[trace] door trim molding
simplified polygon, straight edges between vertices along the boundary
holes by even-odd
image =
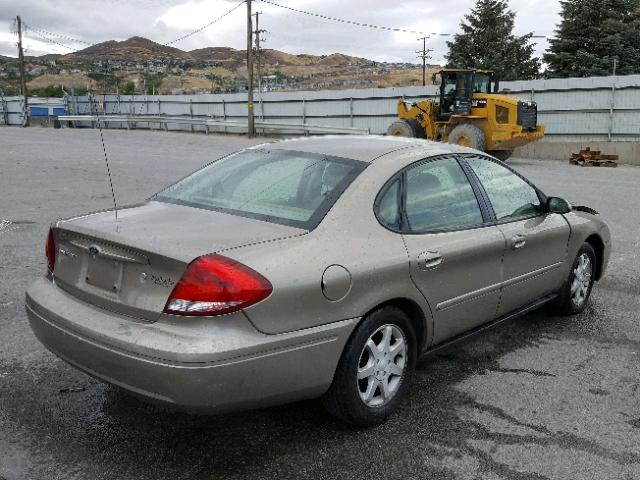
[[[562,266],[564,262],[558,262],[547,266],[527,273],[510,279],[502,282],[501,285],[503,287],[511,286],[531,279],[539,276],[543,274],[556,269]]]
[[[510,286],[526,281],[563,266],[563,262],[557,262],[557,263],[535,270],[519,276],[466,293],[442,302],[436,305],[436,310],[440,311],[448,309],[471,300],[473,300]]]
[[[465,302],[476,299],[494,292],[499,290],[502,286],[502,282],[490,285],[461,295],[442,302],[436,305],[436,310],[441,311],[458,305]]]

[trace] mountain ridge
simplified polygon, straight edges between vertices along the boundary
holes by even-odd
[[[121,61],[126,62],[173,61],[187,63],[201,62],[210,63],[225,62],[228,66],[236,68],[246,62],[246,50],[241,50],[230,47],[205,47],[187,51],[175,47],[164,45],[140,36],[134,36],[122,41],[110,40],[92,45],[86,48],[66,54],[35,56],[29,57],[35,59],[45,57],[65,62]],[[276,64],[292,66],[321,65],[342,67],[367,63],[372,64],[379,63],[365,58],[352,56],[336,52],[328,55],[293,54],[273,49],[263,49],[260,56],[261,61],[267,64]]]
[[[102,93],[119,92],[139,92],[171,94],[239,92],[247,90],[246,50],[229,47],[204,47],[187,51],[165,44],[161,44],[140,36],[136,36],[123,40],[109,40],[66,54],[47,54],[39,56],[25,56],[28,88],[45,95],[53,95],[62,90],[89,91]],[[256,60],[256,80],[258,87],[266,91],[279,90],[314,90],[417,85],[421,82],[422,72],[421,66],[402,62],[394,63],[380,62],[341,53],[332,53],[327,55],[293,54],[273,49],[262,49]],[[0,57],[0,90],[14,94],[20,91],[17,59]]]

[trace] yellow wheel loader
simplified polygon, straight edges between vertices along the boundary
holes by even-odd
[[[410,103],[403,98],[398,102],[398,119],[387,130],[387,135],[423,138],[466,146],[487,152],[501,160],[505,161],[512,155],[513,149],[544,137],[544,126],[537,125],[537,106],[535,102],[522,101],[512,97],[498,94],[499,84],[493,72],[485,70],[451,70],[447,69],[433,74],[433,84],[440,77],[439,101],[426,100]]]

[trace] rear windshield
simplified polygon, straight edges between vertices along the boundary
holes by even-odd
[[[259,149],[242,151],[214,162],[155,195],[151,200],[173,203],[208,209],[311,230],[316,227],[335,202],[367,164],[354,160],[292,151]]]

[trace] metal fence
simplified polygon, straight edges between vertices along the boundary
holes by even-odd
[[[637,141],[640,137],[640,75],[505,82],[500,85],[511,95],[538,102],[539,123],[546,125],[548,136],[561,138],[624,141]],[[264,131],[268,123],[274,126],[268,130],[286,132],[287,128],[278,128],[273,124],[302,126],[306,124],[337,129],[355,129],[378,134],[384,133],[396,115],[397,99],[402,96],[408,99],[433,98],[437,95],[437,86],[422,87],[401,87],[328,91],[309,91],[256,93],[255,106],[256,120]],[[65,112],[74,115],[85,115],[97,112],[107,115],[144,116],[166,117],[163,123],[149,121],[109,122],[109,128],[163,128],[175,130],[207,131],[211,129],[235,132],[246,131],[246,94],[199,94],[191,95],[102,95],[67,97],[63,101]],[[5,106],[0,108],[0,124],[3,108],[8,112],[4,123],[19,124],[21,117],[20,97],[5,98]],[[78,126],[91,126],[91,122],[80,122]],[[30,98],[30,107],[35,103]]]
[[[67,100],[58,98],[29,97],[29,115],[32,120],[39,118],[48,123],[51,118],[66,112]],[[23,121],[23,97],[19,96],[6,97],[0,94],[0,125],[21,125]]]

